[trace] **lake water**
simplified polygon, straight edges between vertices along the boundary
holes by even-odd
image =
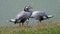
[[[7,21],[10,19],[15,17],[18,12],[22,11],[25,5],[30,4],[33,8],[33,10],[39,10],[44,11],[48,14],[54,15],[54,19],[53,17],[52,20],[59,20],[60,18],[60,0],[0,0],[0,25],[15,25],[12,23]],[[31,19],[32,22],[36,22],[34,21]]]

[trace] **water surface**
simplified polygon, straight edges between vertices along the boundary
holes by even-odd
[[[60,18],[60,0],[0,0],[0,25],[15,25],[13,23],[9,22],[6,21],[8,20],[15,17],[18,12],[22,11],[25,5],[30,4],[33,8],[33,10],[39,10],[44,11],[48,14],[50,14],[54,15],[53,21],[54,20],[59,20]],[[32,19],[30,20],[33,22],[36,22],[32,20],[34,19]]]

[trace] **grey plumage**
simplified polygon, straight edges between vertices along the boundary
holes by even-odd
[[[18,23],[23,23],[28,19],[29,19],[32,14],[32,11],[30,9],[32,8],[29,6],[25,6],[24,9],[24,11],[21,11],[16,17],[16,18],[10,20],[10,22],[14,22],[15,24]]]
[[[34,18],[40,21],[41,22],[43,20],[48,19],[54,17],[51,15],[47,15],[45,12],[41,11],[34,11],[31,16],[31,18]]]

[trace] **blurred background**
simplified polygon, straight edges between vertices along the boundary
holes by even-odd
[[[48,14],[51,15],[49,14],[54,15],[54,18],[53,18],[49,20],[55,21],[60,20],[60,0],[0,0],[0,26],[14,26],[15,24],[7,21],[10,20],[10,19],[15,17],[20,11],[22,11],[25,6],[29,4],[30,5],[33,7],[33,10],[37,10],[44,11]],[[36,22],[38,21],[34,19],[31,19],[30,22],[35,23]],[[46,19],[46,21],[47,21],[47,20]],[[30,23],[30,24],[31,24],[32,23]]]

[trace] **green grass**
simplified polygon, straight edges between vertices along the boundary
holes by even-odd
[[[60,34],[60,22],[55,22],[51,23],[41,23],[38,25],[35,24],[34,26],[30,27],[10,27],[4,26],[6,27],[2,26],[0,28],[0,34]]]

